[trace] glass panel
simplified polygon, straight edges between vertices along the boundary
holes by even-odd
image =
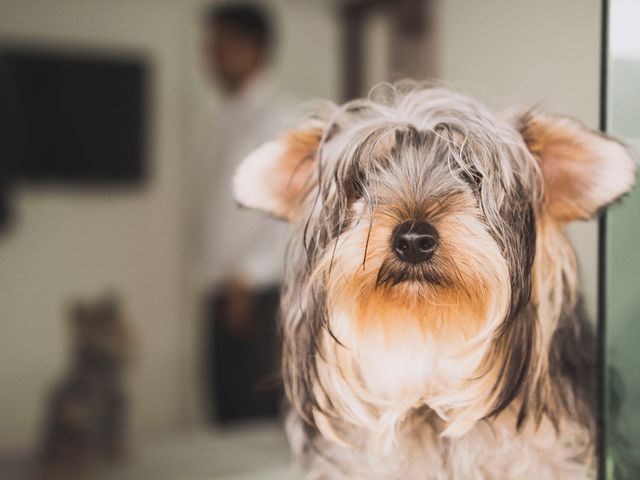
[[[607,214],[604,229],[604,317],[606,324],[605,348],[608,383],[607,387],[606,420],[607,478],[640,478],[638,471],[633,472],[631,462],[637,463],[640,458],[640,415],[637,410],[640,400],[640,359],[638,352],[640,341],[640,252],[638,248],[640,236],[640,188],[636,188],[624,201],[612,207]],[[610,0],[609,23],[608,84],[606,95],[608,132],[624,140],[636,149],[640,149],[640,34],[636,24],[640,16],[640,0]]]

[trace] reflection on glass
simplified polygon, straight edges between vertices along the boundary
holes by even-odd
[[[608,375],[606,417],[607,478],[638,478],[638,472],[633,472],[631,462],[637,463],[640,458],[640,416],[636,408],[640,401],[640,359],[637,354],[640,343],[640,324],[638,317],[640,310],[640,253],[637,248],[640,237],[640,189],[636,188],[622,203],[611,208],[607,215],[605,228],[604,273],[604,312],[606,324],[606,358]],[[636,0],[611,0],[609,23],[608,82],[607,103],[608,132],[621,138],[636,149],[640,150],[640,36],[637,29],[637,21],[640,17],[640,3]]]

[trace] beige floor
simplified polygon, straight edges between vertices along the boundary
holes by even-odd
[[[170,432],[141,440],[133,452],[129,464],[124,468],[113,471],[109,478],[116,480],[284,480],[292,480],[299,478],[289,466],[289,454],[284,434],[278,425],[270,423],[257,423],[249,425],[213,431]]]
[[[300,478],[290,466],[289,451],[282,428],[274,423],[254,423],[238,427],[212,430],[175,431],[160,433],[139,439],[133,445],[127,462],[120,467],[111,469],[91,477],[95,480],[296,480]],[[0,480],[24,480],[32,477],[34,452],[0,452]]]

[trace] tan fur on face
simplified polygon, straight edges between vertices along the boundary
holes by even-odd
[[[476,293],[470,294],[453,289],[436,287],[429,290],[410,285],[396,286],[397,291],[374,290],[366,293],[359,293],[357,302],[353,307],[353,317],[356,321],[357,328],[365,335],[371,330],[381,330],[387,338],[392,337],[397,330],[402,330],[406,321],[415,322],[421,334],[436,336],[444,342],[451,341],[467,341],[478,333],[486,317],[487,307],[487,298]],[[403,298],[420,298],[420,301],[406,302]],[[353,284],[351,288],[358,288]]]
[[[440,234],[440,241],[433,261],[439,272],[449,283],[441,285],[418,282],[404,282],[392,287],[376,285],[378,272],[384,261],[395,260],[391,246],[391,238],[394,227],[411,216],[405,204],[383,204],[370,216],[357,211],[361,206],[354,206],[354,217],[359,217],[357,226],[339,239],[335,255],[320,263],[319,269],[330,269],[329,282],[332,304],[356,318],[360,329],[381,328],[390,333],[399,326],[395,318],[413,318],[424,332],[447,338],[469,339],[478,333],[485,322],[490,305],[497,300],[493,297],[500,289],[491,290],[492,285],[508,282],[508,273],[495,243],[478,219],[474,201],[470,194],[461,192],[454,198],[450,198],[445,206],[434,200],[431,205],[425,205],[422,209]]]
[[[443,217],[442,222],[434,224],[442,236],[436,254],[440,260],[442,274],[456,280],[452,285],[442,285],[407,282],[392,287],[376,285],[376,277],[382,262],[394,255],[390,247],[392,231],[398,222],[395,214],[389,214],[382,211],[373,215],[371,231],[368,231],[367,221],[363,220],[359,239],[347,238],[345,243],[357,242],[356,250],[368,252],[365,259],[350,258],[346,260],[340,252],[334,261],[335,273],[333,302],[351,313],[358,323],[358,328],[363,330],[381,328],[391,336],[394,329],[402,328],[398,319],[409,318],[418,323],[423,332],[436,335],[444,341],[451,339],[468,339],[477,334],[484,323],[491,298],[488,292],[492,280],[479,278],[477,271],[470,266],[478,260],[474,253],[461,251],[465,247],[458,242],[460,227],[473,228],[463,213],[458,216]],[[469,260],[461,262],[455,260],[462,257]],[[358,233],[350,232],[349,237],[355,237]],[[491,239],[486,239],[488,243],[493,243]]]
[[[506,314],[508,295],[508,270],[496,244],[478,218],[477,208],[471,194],[461,192],[444,205],[436,203],[423,207],[440,233],[440,242],[434,260],[440,272],[452,279],[451,285],[432,285],[421,282],[405,282],[392,287],[376,285],[377,274],[383,262],[394,256],[390,247],[392,230],[408,213],[406,207],[394,203],[381,205],[370,217],[355,204],[353,215],[359,223],[337,241],[336,253],[321,260],[314,275],[325,275],[331,303],[330,328],[339,345],[328,335],[323,360],[327,368],[321,374],[331,389],[345,395],[342,401],[334,396],[331,400],[333,407],[344,404],[349,410],[349,418],[358,419],[370,426],[382,421],[401,405],[405,408],[422,403],[429,404],[451,423],[453,433],[462,431],[488,413],[495,377],[481,362],[489,345],[486,340],[498,326]],[[385,366],[377,364],[378,359],[384,359],[386,365],[396,365],[396,373],[386,377],[381,373]],[[323,418],[322,425],[332,437],[338,435],[327,418]],[[391,398],[398,402],[390,410],[377,404]],[[357,415],[353,410],[358,403],[362,404]],[[384,358],[377,355],[381,350],[386,352]],[[447,208],[446,214],[437,210]]]

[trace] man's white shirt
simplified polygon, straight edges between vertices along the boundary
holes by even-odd
[[[294,103],[276,90],[274,83],[267,76],[257,76],[240,93],[225,100],[219,109],[214,124],[212,143],[209,156],[205,199],[205,281],[210,285],[217,285],[224,279],[232,276],[240,279],[255,288],[274,284],[281,280],[283,273],[286,225],[262,213],[239,208],[232,195],[232,177],[237,167],[248,154],[263,143],[274,139],[293,123],[295,116]]]

